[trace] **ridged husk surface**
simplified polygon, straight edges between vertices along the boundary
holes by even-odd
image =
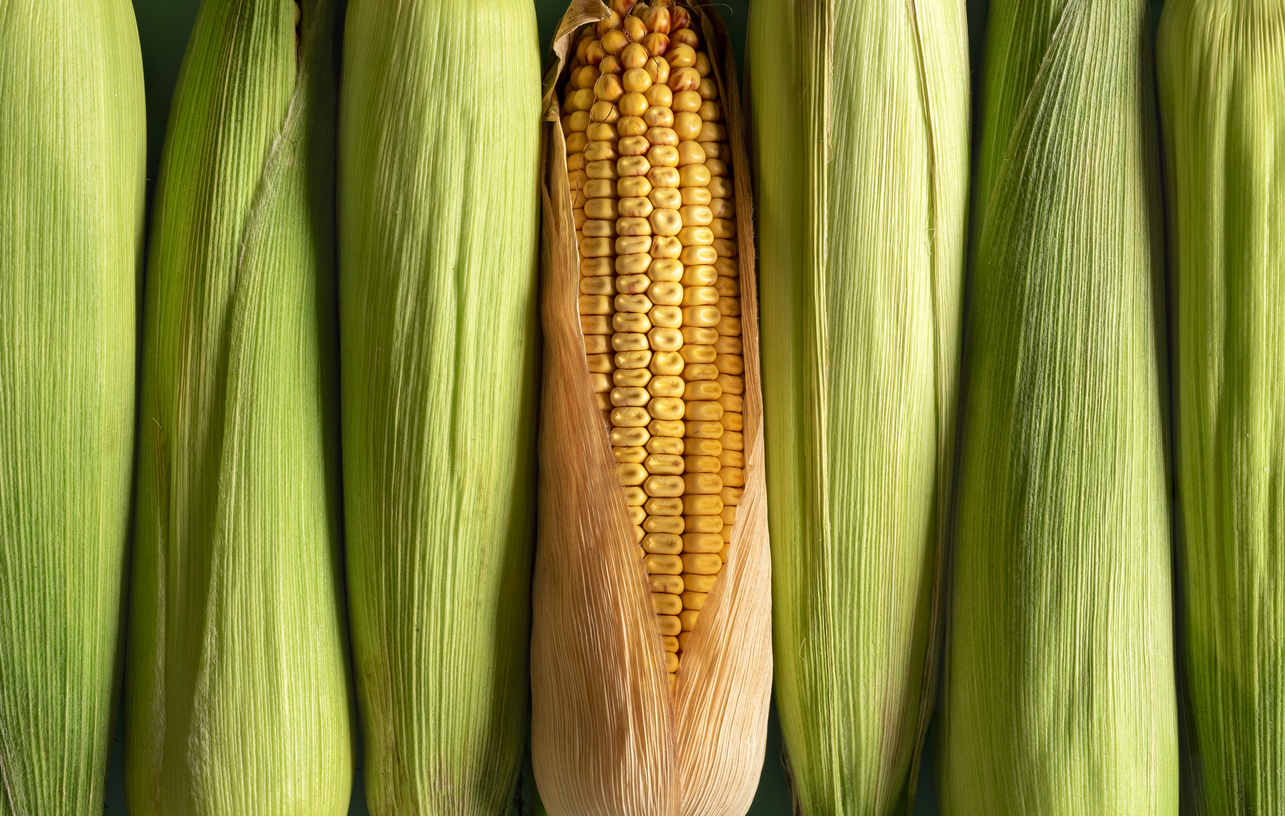
[[[0,814],[102,814],[126,554],[134,442],[136,293],[142,271],[146,142],[142,62],[133,14],[128,0],[0,0]]]
[[[511,803],[526,732],[531,552],[535,535],[534,500],[537,363],[538,169],[540,82],[535,10],[529,0],[350,0],[346,25],[340,137],[340,291],[347,568],[356,676],[365,745],[364,777],[372,814],[495,815]]]
[[[968,47],[964,4],[958,0],[840,4],[824,0],[762,0],[753,6],[748,53],[754,114],[773,571],[778,709],[798,813],[813,815],[906,813],[913,804],[918,762],[935,690],[940,582],[954,453],[969,172]]]
[[[1187,686],[1191,705],[1197,812],[1212,814],[1285,814],[1285,4],[1277,0],[1175,0],[1164,7],[1157,47],[1174,303],[1174,422],[1183,587]]]
[[[354,761],[341,571],[334,234],[334,148],[336,76],[332,57],[336,4],[327,0],[303,0],[301,45],[297,45],[292,0],[204,0],[192,35],[172,109],[154,209],[145,314],[139,485],[127,669],[126,790],[130,813],[141,816],[284,814],[339,816],[347,812]]]
[[[763,464],[762,406],[759,379],[751,195],[735,70],[725,30],[708,9],[697,6],[693,15],[711,60],[727,122],[735,186],[745,368],[744,421],[746,485],[732,534],[729,556],[687,642],[672,695],[645,568],[639,558],[606,427],[594,399],[578,313],[579,264],[562,128],[555,90],[580,26],[605,18],[608,10],[599,0],[576,0],[563,18],[554,43],[555,61],[545,78],[543,299],[544,381],[540,436],[540,525],[535,574],[532,646],[532,752],[537,785],[550,816],[742,816],[752,801],[763,762],[772,676],[770,573]]]
[[[938,781],[943,813],[953,816],[1076,816],[1111,814],[1171,816],[1178,808],[1178,761],[1172,625],[1170,534],[1164,424],[1164,295],[1159,175],[1148,10],[1145,0],[999,0],[991,5],[983,92],[982,144],[975,189],[975,241],[967,331],[960,477]]]

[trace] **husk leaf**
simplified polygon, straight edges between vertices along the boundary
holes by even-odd
[[[347,563],[356,675],[366,751],[364,769],[368,801],[373,814],[497,814],[511,802],[526,734],[530,566],[533,537],[537,356],[536,296],[538,236],[539,67],[535,11],[529,0],[422,0],[412,3],[350,0],[347,17],[340,140],[340,288]]]
[[[934,697],[939,589],[953,464],[968,193],[969,120],[967,31],[964,4],[955,0],[926,0],[905,4],[865,2],[843,6],[824,0],[765,0],[754,5],[748,52],[753,96],[763,293],[763,319],[778,708],[797,811],[804,814],[882,814],[907,812],[913,805],[918,759]]]
[[[1157,41],[1157,62],[1167,175],[1170,253],[1175,291],[1175,456],[1180,514],[1187,682],[1194,724],[1196,812],[1285,814],[1285,401],[1285,206],[1285,5],[1277,0],[1174,0],[1164,8]]]
[[[331,57],[336,7],[330,0],[302,1],[302,44],[297,46],[292,0],[204,0],[193,32],[173,104],[154,212],[145,319],[139,489],[131,605],[127,692],[126,793],[131,814],[346,814],[354,764],[341,570],[334,236],[335,74]]]
[[[1143,1],[1001,0],[990,7],[978,196],[979,226],[970,305],[952,601],[938,776],[943,813],[955,815],[1175,814],[1178,806],[1178,765],[1172,635],[1169,518],[1164,429],[1164,297],[1157,150],[1147,3]]]
[[[127,0],[43,0],[37,3],[0,0],[0,814],[100,814],[103,807],[114,681],[118,677],[122,587],[126,562],[134,438],[136,294],[142,272],[145,181],[145,118],[142,64],[133,12]]]
[[[545,85],[543,308],[545,339],[543,404],[540,437],[540,527],[535,572],[532,647],[532,745],[534,769],[542,800],[552,816],[595,814],[602,816],[740,816],[750,808],[763,762],[771,684],[769,561],[762,445],[762,403],[758,371],[757,305],[750,187],[735,70],[725,30],[705,5],[693,9],[711,58],[728,126],[735,182],[745,373],[746,486],[732,534],[729,557],[692,630],[671,694],[645,570],[635,555],[635,542],[607,431],[593,397],[577,306],[579,263],[568,183],[565,142],[555,90],[580,25],[607,17],[607,7],[597,0],[575,0],[560,24]]]

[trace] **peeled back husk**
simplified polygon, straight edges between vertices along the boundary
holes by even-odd
[[[342,586],[334,256],[333,252],[335,84],[332,56],[336,6],[331,0],[303,0],[298,36],[292,0],[204,0],[193,32],[174,100],[154,209],[145,320],[139,485],[127,669],[126,794],[131,814],[279,814],[339,816],[347,812],[354,762]]]
[[[118,676],[122,587],[126,560],[134,439],[136,294],[142,268],[146,143],[142,62],[133,12],[127,0],[45,0],[0,4],[0,814],[102,814],[115,680]]]
[[[563,18],[554,41],[555,58],[545,84],[544,231],[544,380],[540,440],[540,528],[534,584],[532,646],[532,755],[540,795],[551,816],[743,816],[751,805],[764,759],[772,672],[770,641],[771,604],[762,444],[762,401],[759,387],[752,209],[736,74],[726,33],[708,5],[691,5],[693,25],[707,54],[724,114],[734,185],[744,370],[743,428],[745,485],[732,527],[727,557],[686,641],[671,691],[649,580],[613,455],[609,431],[595,400],[578,309],[580,269],[558,85],[572,57],[577,31],[614,13],[598,0],[576,0]]]
[[[356,676],[365,745],[366,794],[373,814],[497,814],[511,803],[526,734],[530,566],[534,533],[534,457],[538,340],[535,302],[538,240],[539,67],[535,11],[529,0],[422,0],[397,5],[375,0],[350,0],[346,24],[340,141],[340,289],[347,570]]]
[[[943,813],[952,816],[1079,816],[1111,813],[1171,816],[1178,808],[1178,765],[1164,413],[1164,290],[1158,166],[1148,12],[1146,0],[1082,3],[1059,0],[997,0],[990,10],[970,313],[967,318],[961,457],[938,781]]]
[[[1175,294],[1175,442],[1183,587],[1187,686],[1194,726],[1192,740],[1197,805],[1203,813],[1285,814],[1285,507],[1285,211],[1285,4],[1277,0],[1176,0],[1165,5],[1157,40],[1157,62],[1167,175],[1169,238]]]
[[[934,0],[912,4],[862,2],[840,6],[826,0],[759,0],[752,9],[748,55],[754,106],[762,282],[763,349],[773,563],[777,703],[797,810],[804,814],[903,814],[912,806],[920,751],[934,696],[941,573],[955,444],[961,300],[966,243],[969,143],[968,54],[965,9],[960,0]]]

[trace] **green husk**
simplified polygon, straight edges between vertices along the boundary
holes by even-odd
[[[1285,480],[1285,208],[1285,7],[1279,0],[1173,0],[1165,7],[1156,44],[1169,199],[1169,243],[1175,292],[1175,443],[1185,615],[1186,673],[1193,717],[1197,812],[1285,814]]]
[[[43,0],[35,4],[0,1],[0,814],[96,814],[102,812],[126,553],[134,436],[136,292],[141,274],[145,184],[145,116],[141,57],[133,13],[127,0]]]
[[[944,814],[1079,816],[1086,814],[1175,814],[1179,803],[1164,418],[1162,242],[1148,11],[1145,1],[1000,0],[991,5],[976,208],[977,230],[967,334],[960,477],[938,785]]]
[[[346,814],[354,763],[341,570],[334,230],[335,4],[327,0],[303,0],[300,46],[297,42],[292,0],[204,0],[193,32],[173,106],[155,203],[145,317],[139,487],[127,670],[126,793],[131,814]]]
[[[775,624],[776,696],[797,808],[803,814],[879,814],[905,812],[912,806],[919,753],[934,694],[937,593],[952,469],[967,212],[969,135],[967,35],[964,3],[955,1],[838,4],[820,0],[762,0],[753,6],[748,53],[755,126],[764,380]]]
[[[496,814],[511,801],[525,739],[532,542],[535,534],[534,499],[537,359],[536,292],[540,76],[535,11],[529,0],[423,0],[404,4],[350,0],[346,25],[340,142],[340,289],[347,564],[356,675],[366,753],[363,773],[372,814]]]

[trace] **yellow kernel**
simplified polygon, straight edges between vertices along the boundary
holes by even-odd
[[[619,216],[645,218],[652,212],[653,206],[650,200],[645,197],[630,197],[619,200],[617,207]]]
[[[734,486],[725,486],[723,490],[720,494],[721,499],[725,505],[738,505],[743,495],[743,488]]]
[[[684,609],[700,611],[709,593],[690,592],[682,592],[681,597]]]
[[[676,306],[682,303],[684,292],[683,286],[676,282],[668,281],[652,282],[647,290],[648,297],[654,304],[672,306]],[[596,292],[592,294],[607,294],[607,292]],[[583,280],[581,288],[584,292]],[[603,280],[612,280],[608,278]]]
[[[586,216],[590,219],[597,219],[602,220],[618,218],[618,207],[615,199],[609,198],[595,198],[587,201],[584,209]]]
[[[642,93],[635,92],[631,93],[625,93],[619,100],[617,104],[622,117],[641,117],[647,110],[649,105],[645,97]],[[634,135],[631,126],[629,135]]]
[[[629,37],[623,30],[616,28],[604,33],[601,40],[603,49],[609,54],[618,54],[622,52],[629,43]]]
[[[648,276],[654,281],[676,282],[681,280],[684,268],[682,263],[676,259],[659,258],[652,261],[647,271]]]
[[[642,137],[648,127],[642,118],[630,116],[632,117],[621,117],[617,122],[615,126],[619,136],[633,138]]]
[[[611,328],[610,317],[603,315],[580,315],[582,333],[586,335],[609,335],[613,333]]]
[[[723,147],[724,143],[718,142],[698,142],[704,152],[707,159],[725,159],[729,157]]]
[[[624,488],[625,499],[627,506],[641,506],[646,500],[646,495],[640,486],[628,486]]]
[[[647,335],[651,349],[661,352],[674,352],[682,347],[682,335],[678,329],[670,327],[658,327],[650,330]]]
[[[678,147],[678,163],[679,167],[700,165],[708,161],[707,152],[699,143],[691,141],[684,141]]]
[[[649,497],[679,497],[684,495],[684,482],[682,476],[672,475],[650,475],[643,484],[643,488]]]
[[[694,625],[700,613],[694,610],[682,610],[679,614],[680,625],[683,631],[690,631],[694,630]],[[720,568],[722,563],[720,559]]]
[[[685,361],[690,364],[701,363],[714,363],[717,358],[717,356],[712,346],[685,345],[680,351],[683,355]]]
[[[622,157],[643,157],[650,146],[645,137],[638,135],[630,135],[621,139],[618,145],[618,151]],[[618,165],[618,172],[622,176],[629,175]],[[645,171],[643,172],[634,175],[645,175]]]
[[[654,611],[663,615],[678,615],[682,610],[682,603],[680,597],[666,593],[652,593],[652,602]]]
[[[685,487],[684,495],[710,495],[720,493],[724,487],[722,480],[717,474],[703,473],[688,473],[682,477]]]
[[[650,285],[650,279],[644,274],[622,275],[615,280],[616,289],[620,294],[637,295],[644,293]]]
[[[652,241],[650,237],[642,236],[621,236],[615,240],[615,249],[618,255],[624,256],[636,254],[644,254],[650,251]]]
[[[740,413],[727,412],[721,417],[720,422],[725,431],[739,432],[743,432],[743,415]]]
[[[655,168],[663,167],[674,168],[678,167],[679,161],[679,154],[677,148],[669,145],[659,144],[650,148],[647,154],[647,158]],[[682,172],[680,169],[679,173],[680,183],[682,178]]]
[[[647,426],[648,431],[655,437],[682,437],[685,431],[685,426],[682,420],[652,420]]]
[[[719,300],[719,295],[716,288],[710,286],[694,285],[688,284],[684,290],[683,305],[687,306],[716,305]]]
[[[713,220],[713,213],[709,207],[697,205],[685,206],[681,208],[680,213],[684,226],[705,226],[710,224]]]
[[[651,418],[663,420],[678,420],[684,417],[685,404],[681,399],[674,397],[651,397],[647,405]]]
[[[716,252],[720,257],[731,258],[736,257],[738,252],[736,242],[731,240],[725,239],[715,238],[713,246]]]
[[[679,239],[684,247],[695,246],[712,245],[716,239],[714,235],[713,230],[708,227],[698,226],[684,226],[679,234]]]
[[[579,313],[583,315],[603,315],[612,314],[611,299],[604,295],[580,295],[578,298],[578,305]]]
[[[679,650],[679,646],[677,638],[672,636],[662,636],[662,644],[665,651],[671,653],[677,652]],[[669,591],[667,590],[653,590],[656,591]]]
[[[681,594],[685,589],[685,583],[680,575],[660,574],[649,576],[649,581],[650,589],[654,592],[667,592],[671,594]]]
[[[654,326],[678,330],[682,322],[682,315],[681,310],[678,306],[657,305],[648,312],[648,316]],[[731,374],[740,372],[727,372]]]
[[[685,187],[681,189],[682,201],[684,205],[695,206],[709,206],[713,199],[709,192],[708,188],[700,187]]]
[[[705,164],[690,164],[679,168],[679,182],[678,187],[708,187],[712,172]]]
[[[684,520],[685,528],[684,532],[693,533],[720,534],[724,525],[720,515],[709,515],[707,516],[698,516],[686,517]]]
[[[649,128],[668,128],[673,125],[674,117],[672,110],[666,107],[653,106],[648,109],[643,118]],[[649,141],[649,145],[653,142]]]
[[[686,381],[713,380],[718,380],[719,374],[715,366],[711,364],[692,364],[684,368],[682,375]],[[613,336],[613,343],[616,342],[615,336]]]
[[[681,216],[677,210],[669,209],[656,209],[650,214],[649,221],[652,229],[657,235],[668,236],[678,235],[682,228]]]
[[[587,181],[584,190],[587,199],[600,198],[608,198],[612,196],[612,191],[615,185],[610,180],[598,179]]]
[[[588,354],[586,357],[589,369],[591,372],[604,374],[611,373],[614,367],[610,354]],[[586,341],[595,338],[591,337],[585,337]]]
[[[742,414],[744,410],[743,397],[739,395],[727,394],[719,397],[720,404],[722,404],[725,412]]]
[[[650,421],[650,416],[644,407],[634,406],[623,406],[614,408],[611,413],[611,422],[614,427],[645,427]]]
[[[724,218],[714,218],[710,224],[710,229],[715,239],[732,239],[736,237],[736,230],[734,222]]]
[[[683,551],[683,542],[679,535],[663,533],[648,533],[642,538],[641,545],[646,553],[677,555]]]
[[[679,92],[675,92],[673,96],[673,101],[670,106],[677,112],[698,112],[703,101],[699,93],[693,90],[686,90]],[[672,84],[670,89],[673,90]]]
[[[681,632],[677,637],[679,645],[680,650],[687,648],[687,642],[690,632]]]
[[[612,428],[610,435],[610,439],[613,446],[628,447],[646,445],[650,435],[645,427],[629,427],[627,428]]]
[[[684,140],[694,140],[699,134],[703,125],[702,120],[698,113],[687,111],[681,111],[673,114],[674,129],[680,138]]]
[[[680,516],[682,512],[682,500],[678,498],[649,498],[644,508],[649,515],[658,516]]]
[[[632,155],[621,158],[616,161],[615,168],[618,177],[639,177],[644,176],[650,171],[651,166],[646,157],[639,155]]]
[[[654,166],[647,176],[653,187],[677,189],[680,185],[681,177],[680,171],[675,166]]]
[[[672,376],[653,376],[648,385],[649,392],[655,396],[662,397],[681,397],[684,390],[684,382],[680,377]]]
[[[718,400],[722,395],[722,388],[715,382],[705,381],[688,383],[685,387],[683,396],[685,400]]]
[[[684,472],[691,473],[707,473],[718,474],[722,468],[722,464],[717,457],[711,456],[686,456],[684,462]]]
[[[652,358],[649,368],[653,374],[664,375],[677,375],[682,374],[685,368],[685,363],[679,353],[675,351],[658,351]]]
[[[685,422],[684,436],[689,437],[715,439],[720,439],[722,435],[726,430],[719,421],[694,420]]]
[[[683,572],[711,575],[718,573],[722,565],[722,561],[716,553],[692,553],[682,555]]]
[[[628,486],[637,485],[641,485],[648,477],[648,473],[641,463],[621,463],[617,465],[617,473],[622,485]]]
[[[650,349],[640,349],[638,350],[617,352],[614,357],[614,363],[617,368],[622,369],[644,369],[648,367],[652,358],[652,353]]]
[[[719,522],[720,533],[698,532],[686,533],[682,535],[681,542],[682,551],[694,553],[718,553],[723,547],[725,543],[721,535],[721,520],[714,516],[715,520]]]
[[[643,336],[642,344],[636,348],[647,348],[645,333],[651,330],[651,323],[646,314],[632,313],[618,311],[613,317],[613,328],[619,334]],[[616,345],[617,350],[628,350],[617,344]],[[617,301],[622,297],[630,297],[617,295]]]
[[[616,258],[614,264],[616,272],[621,275],[642,274],[646,272],[652,260],[648,253],[632,253],[625,255],[621,255]]]
[[[617,106],[612,102],[601,100],[594,104],[589,113],[589,118],[596,123],[615,123],[619,118],[619,112]]]
[[[687,591],[700,592],[706,593],[711,592],[717,577],[716,574],[707,575],[703,574],[692,574],[688,573],[681,576]]]
[[[611,389],[611,381],[605,373],[591,373],[591,386],[593,391],[597,394],[608,393]]]
[[[738,317],[729,315],[727,316],[722,316],[718,324],[718,330],[720,335],[729,336],[741,336],[741,323]]]
[[[650,454],[642,463],[648,473],[655,475],[681,475],[684,471],[684,459],[680,456],[661,454]]]
[[[679,438],[661,437],[656,437],[649,440],[645,448],[648,453],[660,455],[670,455],[681,456],[684,452],[684,447],[683,440]]]
[[[716,306],[708,305],[701,306],[691,306],[683,308],[683,323],[688,326],[709,327],[719,326],[723,317]]]
[[[639,95],[644,106],[648,104],[646,98],[641,96],[653,85],[652,79],[644,69],[640,66],[632,67],[624,71],[622,78],[622,84],[625,91],[632,95]]]
[[[646,62],[649,56],[645,48],[638,42],[632,42],[621,53],[621,61],[623,65],[630,69],[641,68]],[[648,78],[650,83],[650,75]]]
[[[616,387],[611,390],[611,398],[613,406],[621,407],[636,406],[646,406],[651,398],[646,389],[639,387]]]
[[[679,555],[671,555],[650,554],[645,557],[644,562],[645,567],[648,572],[654,574],[679,575],[683,572],[683,564]]]
[[[720,438],[720,442],[724,449],[739,451],[743,451],[744,445],[743,434],[736,432],[726,431]]]
[[[715,287],[721,297],[736,298],[740,296],[740,289],[738,279],[731,277],[724,277],[720,276],[715,283]]]
[[[709,266],[715,264],[718,258],[717,252],[710,246],[689,246],[683,248],[680,259],[685,266]]]
[[[628,317],[645,316],[645,312],[650,310],[652,304],[645,294],[638,293],[634,294],[626,293],[616,295],[613,302],[616,311],[630,313]],[[644,331],[647,329],[618,329],[618,331]]]
[[[727,467],[720,470],[720,476],[725,486],[733,488],[743,488],[745,484],[744,469],[737,467]]]
[[[684,454],[694,456],[719,456],[722,450],[721,440],[714,439],[690,438],[692,439],[684,439]]]
[[[717,357],[715,363],[721,373],[725,374],[738,375],[742,374],[744,369],[743,360],[742,356],[725,354]]]
[[[705,78],[700,81],[698,91],[702,101],[711,100],[718,96],[715,83],[711,79]]]
[[[641,523],[645,531],[655,533],[664,533],[672,535],[681,535],[685,530],[685,520],[680,516],[670,516],[656,515],[648,517]]]
[[[675,673],[677,672],[679,665],[679,660],[677,654],[667,651],[664,656],[665,660],[665,668],[670,677],[670,687],[672,691],[676,683]]]
[[[641,524],[647,517],[645,512],[642,507],[628,507],[627,509],[630,515],[631,522],[637,525]]]
[[[666,615],[657,616],[658,627],[662,636],[677,636],[681,631],[681,624],[678,617]],[[678,556],[668,556],[671,557],[678,558]]]
[[[583,235],[587,237],[600,237],[611,238],[616,235],[616,226],[614,221],[606,220],[587,220],[582,228]]]
[[[611,253],[611,239],[602,237],[586,237],[580,241],[580,254],[585,257],[608,257]]]
[[[720,121],[724,118],[721,106],[719,102],[712,100],[705,100],[702,105],[699,112],[702,119],[706,121]]]
[[[632,446],[630,447],[613,447],[613,456],[618,464],[626,463],[643,464],[647,454],[644,447]]]
[[[664,109],[672,109],[673,96],[668,86],[664,84],[665,80],[660,80],[653,74],[652,79],[656,83],[645,93],[649,103],[654,107]]]
[[[725,393],[739,395],[744,393],[744,383],[742,378],[734,375],[719,374],[716,378]]]
[[[677,147],[679,140],[677,135],[673,129],[668,127],[653,127],[648,130],[647,135],[648,141],[653,145],[660,145]]]

